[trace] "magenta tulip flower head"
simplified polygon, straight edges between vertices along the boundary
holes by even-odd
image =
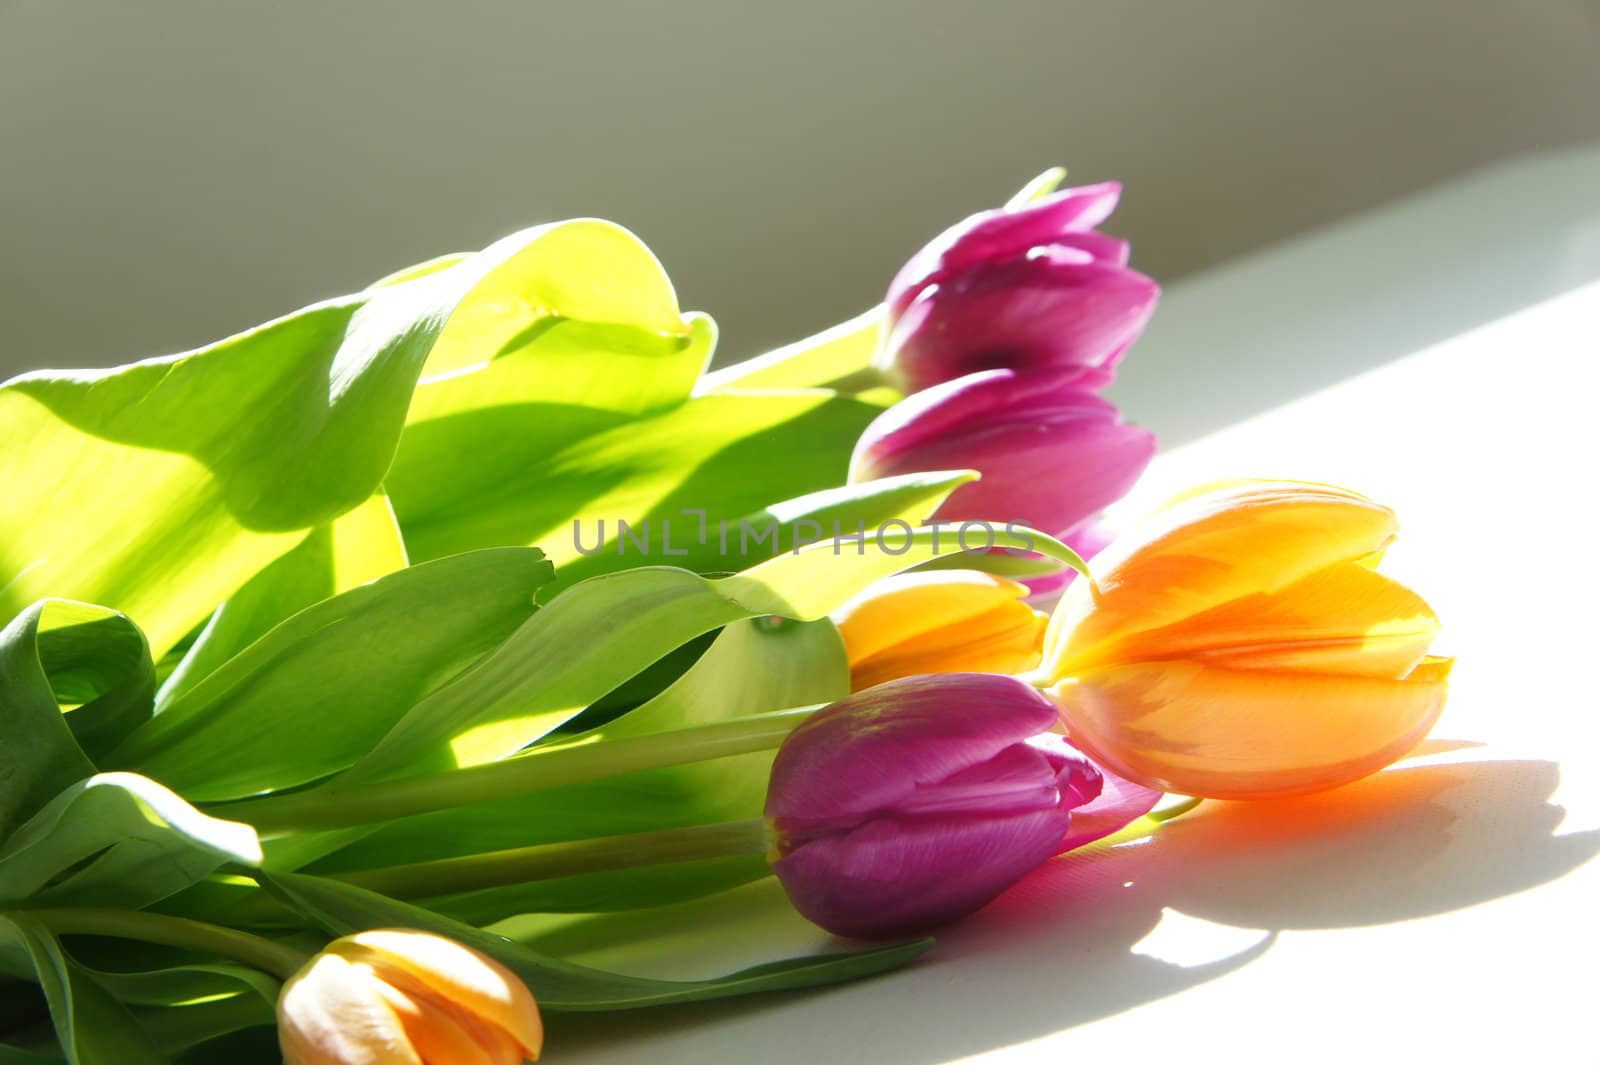
[[[893,279],[887,297],[887,325],[878,365],[902,389],[911,393],[976,371],[995,368],[1078,370],[1088,387],[1101,387],[1110,381],[1112,367],[1142,331],[1156,305],[1160,289],[1150,278],[1127,267],[1128,244],[1093,229],[1111,214],[1121,193],[1115,182],[1064,190],[1023,207],[985,211],[958,223],[916,254]]]
[[[1023,373],[1004,369],[975,373],[920,392],[889,408],[869,425],[858,442],[851,461],[850,481],[859,482],[903,473],[965,469],[978,470],[982,480],[959,487],[933,515],[937,521],[1020,522],[1053,535],[1071,532],[1127,493],[1155,454],[1155,439],[1148,431],[1122,422],[1115,405],[1080,387],[1079,375],[1070,370]]]
[[[840,935],[874,938],[919,932],[974,911],[1061,849],[1071,832],[1073,810],[1097,799],[1103,776],[1088,759],[1048,730],[1057,722],[1056,710],[1037,690],[1011,677],[973,673],[905,677],[850,695],[819,712],[789,736],[775,758],[766,807],[775,840],[774,870],[796,908],[814,923]]]

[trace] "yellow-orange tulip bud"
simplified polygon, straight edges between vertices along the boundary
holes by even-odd
[[[1014,674],[1030,670],[1038,665],[1048,618],[1023,601],[1029,589],[1015,582],[978,571],[946,570],[906,574],[881,580],[833,615],[844,641],[850,665],[853,692],[901,677],[934,673],[975,672]]]
[[[1095,582],[1074,581],[1053,618],[1037,680],[1049,686],[1073,742],[1119,775],[1165,790],[1216,798],[1260,798],[1333,788],[1376,771],[1416,747],[1443,708],[1451,661],[1427,655],[1440,623],[1423,598],[1373,568],[1398,529],[1394,512],[1358,494],[1336,487],[1294,482],[1237,482],[1187,494],[1131,530],[1095,559]]]
[[[278,1004],[279,1035],[286,1065],[520,1065],[539,1056],[543,1039],[542,1021],[533,996],[517,976],[496,961],[453,940],[411,929],[362,932],[333,942],[284,985]]]

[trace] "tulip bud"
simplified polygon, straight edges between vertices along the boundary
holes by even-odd
[[[367,931],[334,941],[283,986],[278,1005],[279,1034],[286,1065],[346,1065],[387,1062],[421,1065],[517,1065],[539,1057],[543,1039],[542,1021],[533,996],[519,978],[496,961],[453,940],[414,930]]]
[[[788,737],[775,758],[766,805],[775,843],[774,870],[796,908],[812,921],[837,934],[872,938],[919,932],[974,911],[1059,850],[1068,834],[1073,810],[1097,798],[1103,781],[1094,765],[1049,730],[1056,721],[1055,708],[1034,689],[1009,677],[981,674],[946,674],[903,678],[848,696],[814,715]]]
[[[850,481],[859,482],[904,473],[975,468],[982,479],[959,487],[934,514],[934,521],[1017,521],[1053,535],[1069,532],[1127,493],[1154,455],[1155,439],[1148,431],[1122,422],[1115,405],[1079,387],[1079,375],[1072,372],[1021,373],[1004,369],[976,373],[920,392],[887,409],[869,425],[857,443],[850,465]],[[981,547],[985,544],[962,542],[963,547]]]
[[[974,570],[944,570],[907,573],[879,581],[834,614],[850,663],[852,692],[895,679],[920,674],[973,672],[1017,674],[1037,667],[1048,617],[1023,601],[1029,588],[1015,582]]]
[[[1392,510],[1342,488],[1293,482],[1244,482],[1189,494],[1117,539],[1096,559],[1095,581],[1070,585],[1052,622],[1039,679],[1050,687],[1073,743],[1121,775],[1151,786],[1198,796],[1251,799],[1333,788],[1376,771],[1407,753],[1425,736],[1443,707],[1451,660],[1428,656],[1440,623],[1425,600],[1373,568],[1398,527]]]
[[[1074,369],[1094,374],[1095,388],[1110,382],[1112,366],[1145,327],[1160,293],[1153,280],[1126,267],[1128,244],[1093,230],[1115,209],[1121,186],[1109,183],[1061,191],[1022,208],[985,211],[958,223],[913,256],[892,281],[887,298],[888,323],[878,365],[908,393],[988,368]]]

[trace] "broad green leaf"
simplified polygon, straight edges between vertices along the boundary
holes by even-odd
[[[60,1046],[69,1065],[162,1065],[166,1060],[156,1049],[145,1032],[123,1006],[64,951],[54,935],[38,921],[22,912],[0,913],[0,942],[12,953],[25,954],[32,966],[36,979],[46,994]]]
[[[143,633],[127,617],[102,607],[61,601],[48,602],[39,620],[36,646],[39,660],[58,704],[66,710],[66,722],[75,739],[91,758],[98,756],[151,716],[154,690],[154,669]]]
[[[602,222],[580,221],[525,230],[449,267],[315,305],[199,350],[102,371],[44,371],[0,385],[0,390],[0,598],[0,617],[46,595],[106,603],[140,623],[158,659],[260,569],[302,541],[308,531],[369,500],[389,467],[425,359],[434,373],[464,371],[489,360],[532,328],[573,319],[686,337],[696,328],[677,315],[675,297],[649,253],[626,231]]]
[[[681,538],[698,520],[684,515],[686,507],[705,511],[711,524],[752,514],[777,501],[839,485],[845,480],[851,447],[877,408],[830,392],[810,391],[705,396],[645,419],[584,405],[504,404],[410,425],[388,485],[412,558],[423,559],[496,544],[533,543],[545,549],[559,568],[582,557],[577,535],[593,538],[597,521],[625,521],[661,536],[668,522]]]
[[[263,882],[333,936],[378,927],[410,927],[448,936],[493,956],[525,980],[543,1009],[553,1012],[625,1009],[713,999],[766,991],[798,989],[864,977],[899,967],[928,949],[934,941],[927,939],[851,952],[792,959],[707,980],[671,981],[638,978],[577,965],[541,954],[505,938],[425,910],[339,882],[297,874],[263,875]]]
[[[423,699],[351,770],[328,785],[331,798],[343,786],[373,779],[499,760],[537,741],[597,699],[689,639],[742,619],[772,614],[797,620],[820,620],[875,580],[949,552],[952,534],[907,528],[862,551],[835,554],[831,544],[820,544],[772,559],[740,574],[715,580],[674,568],[648,567],[592,578],[558,596],[491,653],[460,676]],[[1038,532],[995,530],[997,546],[1039,551],[1080,568],[1083,561],[1059,541]]]
[[[686,400],[716,341],[714,321],[702,314],[689,314],[679,331],[664,333],[633,325],[550,317],[537,322],[521,334],[501,340],[506,346],[494,359],[421,379],[407,419],[413,426],[440,419],[459,418],[485,408],[507,408],[530,421],[517,428],[558,444],[567,442],[556,434],[561,425],[543,426],[544,415],[575,407],[598,414],[637,415],[663,411]],[[477,459],[477,455],[456,455],[458,462]],[[401,464],[417,460],[403,457]]]
[[[157,969],[128,972],[91,968],[94,979],[128,1005],[179,1007],[211,999],[240,994],[250,995],[270,1008],[276,1001],[281,985],[277,979],[255,968],[228,962],[196,962]]]
[[[457,374],[518,351],[551,326],[571,321],[627,327],[666,337],[687,337],[710,326],[703,315],[687,321],[680,313],[676,294],[661,264],[638,238],[620,225],[597,219],[580,219],[535,228],[499,242],[501,270],[473,276],[476,287],[448,322],[428,358],[426,374],[430,380]],[[473,257],[440,271],[438,259],[402,271],[412,277],[425,270],[432,276],[445,276],[465,270],[472,276]],[[709,357],[709,347],[699,357]]]
[[[202,1002],[174,1008],[137,1009],[136,1017],[155,1045],[165,1054],[180,1062],[196,1061],[209,1065],[224,1061],[274,1065],[282,1060],[276,1034],[274,1004],[255,995],[241,994],[222,999]],[[242,1044],[250,1049],[223,1049],[222,1038],[246,1031],[253,1035],[263,1036]],[[204,1052],[195,1058],[189,1055],[190,1048],[199,1048]],[[231,1047],[241,1046],[230,1039]]]
[[[884,307],[880,304],[857,316],[807,338],[705,375],[697,389],[699,394],[738,389],[777,389],[827,387],[869,370],[879,344]]]
[[[86,620],[96,608],[62,601],[44,601],[27,608],[0,632],[0,689],[5,701],[0,716],[0,840],[6,839],[15,828],[71,784],[92,775],[96,770],[75,738],[60,707],[41,650],[41,629],[49,628],[45,616],[61,614],[70,619]]]
[[[733,520],[686,512],[661,519],[643,544],[633,534],[622,535],[615,523],[599,519],[573,532],[583,543],[583,556],[562,564],[555,581],[540,592],[542,600],[589,576],[655,562],[707,574],[736,572],[814,541],[837,542],[840,553],[867,549],[878,529],[893,520],[920,526],[955,489],[977,477],[974,472],[960,471],[917,473],[831,488],[779,503]]]
[[[100,774],[71,786],[7,838],[0,848],[0,904],[27,902],[32,905],[93,905],[143,906],[190,886],[226,862],[255,866],[263,857],[255,833],[249,826],[205,816],[167,789],[131,773]]]
[[[313,871],[333,873],[561,841],[757,817],[762,813],[773,750],[640,772],[399,820],[313,867]],[[784,708],[829,702],[849,693],[849,669],[842,642],[829,621],[802,623],[763,619],[730,624],[704,656],[672,686],[644,705],[576,740],[587,744],[678,729]],[[770,872],[758,857],[665,865],[521,884],[433,901],[431,907],[478,925],[523,912],[581,909],[588,911],[649,906],[721,890]],[[536,771],[541,748],[521,757]]]
[[[61,1065],[66,1060],[58,1054],[51,1054],[23,1049],[8,1045],[0,1044],[0,1065]]]
[[[407,563],[403,542],[386,498],[380,494],[329,523],[317,527],[300,544],[254,576],[216,611],[161,688],[158,703],[162,708],[288,617],[318,602],[405,567]]]
[[[301,610],[180,695],[102,761],[104,765],[149,775],[197,802],[215,801],[300,785],[343,769],[364,755],[418,701],[513,633],[534,611],[533,594],[553,573],[536,548],[500,548],[461,555],[402,570]]]

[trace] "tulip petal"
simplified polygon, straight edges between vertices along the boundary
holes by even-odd
[[[1119,538],[1096,559],[1095,582],[1074,582],[1064,597],[1047,634],[1044,672],[1049,679],[1059,680],[1094,665],[1122,660],[1122,647],[1147,630],[1167,627],[1239,599],[1278,591],[1332,565],[1367,557],[1394,537],[1398,525],[1393,511],[1355,493],[1335,487],[1284,482],[1248,482],[1196,496],[1157,512]]]
[[[961,623],[910,637],[906,642],[851,664],[851,690],[860,691],[894,679],[922,674],[978,672],[1015,675],[1031,671],[1039,666],[1047,616],[1018,599]]]
[[[442,1002],[434,1002],[424,993],[408,993],[411,989],[383,983],[380,978],[379,985],[383,998],[399,1019],[415,1052],[426,1065],[507,1065],[502,1055],[498,1058],[470,1034],[461,1017]],[[511,1060],[510,1065],[521,1065],[521,1056]]]
[[[1090,230],[1112,215],[1122,191],[1117,182],[1096,185],[1064,189],[1020,209],[998,209],[981,212],[955,224],[919,251],[899,271],[891,283],[887,299],[891,315],[899,315],[916,295],[928,286],[939,283],[955,273],[981,263],[1023,256],[1031,247],[1051,244],[1064,234]]]
[[[529,1057],[537,1057],[543,1040],[543,1025],[535,1000],[522,981],[499,962],[448,938],[406,930],[373,930],[354,935],[341,942],[352,944],[345,949],[379,971],[396,970],[429,991],[430,996],[450,1002],[453,1007],[499,1028],[516,1041]]]
[[[1080,524],[1127,493],[1155,453],[1155,438],[1144,429],[1122,423],[1116,407],[1102,398],[1074,387],[1075,373],[996,370],[972,374],[919,393],[879,416],[860,437],[851,465],[852,481],[937,469],[977,468],[983,479],[958,488],[935,513],[937,521],[1022,522],[1053,535]],[[974,532],[968,546],[983,546]]]
[[[279,1034],[286,1065],[425,1065],[414,1050],[400,1019],[385,999],[383,987],[368,968],[331,953],[323,953],[284,985],[278,1002]]]
[[[973,673],[901,678],[848,696],[810,718],[788,737],[773,762],[765,816],[796,832],[821,830],[891,809],[917,791],[989,761],[1007,747],[1049,730],[1056,721],[1055,706],[1035,689],[1008,676]]]
[[[833,618],[843,639],[852,665],[906,642],[913,633],[931,632],[958,625],[1016,603],[1027,594],[1027,589],[1013,581],[971,569],[907,573],[875,582],[868,590],[834,613]]]
[[[1131,249],[1129,242],[1098,231],[1089,231],[1062,235],[1052,240],[1051,247],[1076,249],[1087,253],[1093,260],[1116,266],[1125,266],[1130,259]]]
[[[1285,672],[1310,672],[1391,678],[1406,677],[1423,659],[1441,627],[1436,614],[1416,592],[1356,560],[1327,567],[1275,592],[1250,595],[1164,627],[1135,634],[1118,645],[1120,662],[1151,658],[1198,657],[1221,667]]]
[[[1068,832],[1058,845],[1057,853],[1063,853],[1081,847],[1115,833],[1152,810],[1165,793],[1160,790],[1140,785],[1101,768],[1103,781],[1100,795],[1090,802],[1071,811],[1071,819]]]
[[[1444,705],[1450,661],[1429,658],[1403,679],[1221,669],[1195,660],[1146,662],[1090,669],[1051,688],[1072,742],[1110,770],[1145,785],[1190,795],[1218,798],[1263,798],[1334,788],[1376,771],[1408,753],[1427,733]]]
[[[1057,736],[1049,734],[1035,738],[1042,743],[1036,747],[1033,740],[1008,747],[993,758],[941,780],[935,786],[917,789],[896,802],[891,812],[898,817],[953,813],[1000,816],[1058,807],[1070,809],[1084,805],[1100,793],[1100,774],[1086,758]]]
[[[894,351],[894,363],[912,392],[968,373],[995,368],[1040,369],[1104,366],[1143,331],[1159,299],[1159,285],[1138,271],[1098,261],[1083,262],[1081,256],[1047,255],[982,264],[923,291],[907,305],[890,330],[886,350]]]
[[[962,817],[881,818],[869,821],[848,832],[813,839],[772,864],[796,909],[816,924],[839,935],[874,939],[916,933],[965,915],[987,903],[1028,872],[1053,855],[1069,824],[1069,813],[1054,807],[1002,818]]]

